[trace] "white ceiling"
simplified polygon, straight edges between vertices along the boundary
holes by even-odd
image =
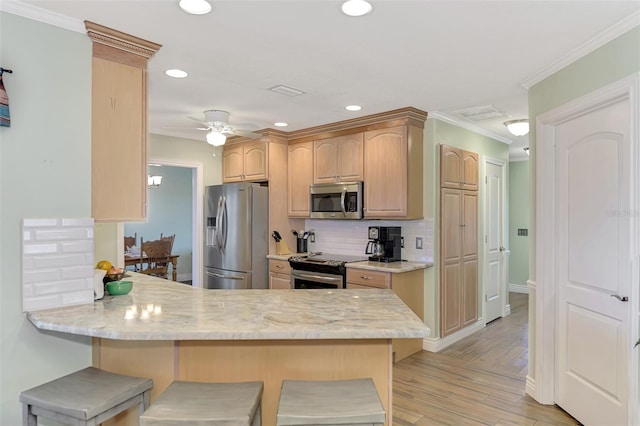
[[[491,104],[507,116],[468,123],[472,128],[509,142],[512,159],[521,157],[529,137],[512,137],[501,124],[509,118],[527,118],[527,86],[632,26],[640,24],[640,0],[566,1],[400,0],[372,0],[374,12],[358,19],[342,15],[339,0],[211,0],[213,12],[202,16],[187,15],[179,9],[177,0],[24,0],[3,0],[2,9],[27,16],[45,9],[74,19],[56,18],[80,31],[85,19],[164,45],[149,62],[150,132],[193,139],[205,144],[204,132],[171,128],[198,125],[186,116],[200,117],[206,109],[221,109],[231,112],[230,123],[254,123],[260,128],[272,128],[275,121],[288,121],[290,131],[409,106],[419,108],[444,119],[465,120],[453,114],[453,110]],[[305,95],[290,97],[268,91],[269,87],[282,84],[304,91]],[[191,74],[186,80],[170,79],[163,74],[167,68],[182,68]],[[362,104],[363,110],[353,113],[343,109],[347,104]]]

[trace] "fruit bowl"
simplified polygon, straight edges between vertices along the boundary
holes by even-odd
[[[106,289],[109,294],[114,296],[117,295],[124,295],[128,294],[131,290],[133,285],[132,281],[111,281],[106,284]]]

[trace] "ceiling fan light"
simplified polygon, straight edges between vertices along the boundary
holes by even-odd
[[[372,5],[368,1],[364,0],[348,0],[343,3],[342,8],[342,12],[349,16],[357,17],[365,15],[372,11]]]
[[[519,119],[517,120],[511,120],[504,123],[507,128],[509,132],[516,136],[521,136],[526,135],[529,131],[529,124],[528,119]]]
[[[207,132],[206,138],[207,142],[212,145],[215,146],[221,146],[225,144],[226,140],[226,135],[222,133],[216,131],[212,131],[208,133]]]
[[[191,14],[200,15],[209,13],[212,9],[211,5],[205,0],[180,0],[179,3],[180,8],[184,11]]]
[[[188,75],[188,73],[182,70],[178,69],[169,69],[165,71],[166,75],[173,78],[186,78]]]

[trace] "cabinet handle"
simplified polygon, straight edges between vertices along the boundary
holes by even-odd
[[[282,269],[284,267],[281,265],[276,265],[275,267],[279,269]]]
[[[360,276],[361,279],[366,280],[371,280],[371,277],[365,276]]]
[[[466,227],[466,224],[461,224],[460,227]]]

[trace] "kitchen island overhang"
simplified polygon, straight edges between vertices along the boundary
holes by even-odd
[[[265,381],[262,418],[266,425],[274,425],[282,379],[330,380],[364,377],[373,378],[387,415],[387,423],[391,424],[392,338],[426,338],[430,329],[390,290],[206,290],[130,272],[134,284],[132,292],[124,296],[109,296],[92,304],[28,312],[27,317],[39,329],[94,337],[93,366],[110,371],[153,378],[152,401],[174,380],[184,380],[217,382],[260,380]],[[134,412],[116,418],[116,424],[136,424]]]

